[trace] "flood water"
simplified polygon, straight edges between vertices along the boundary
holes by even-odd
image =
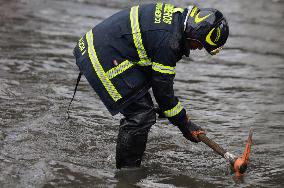
[[[207,130],[207,135],[229,151],[237,155],[242,154],[250,127],[254,130],[252,153],[248,171],[242,179],[236,179],[230,172],[227,163],[204,144],[194,144],[184,139],[177,129],[166,120],[160,120],[152,127],[143,163],[140,169],[117,171],[115,167],[115,147],[120,115],[112,118],[84,78],[81,82],[75,100],[72,105],[71,118],[67,120],[66,110],[74,89],[78,71],[71,52],[80,36],[107,17],[124,8],[140,2],[131,0],[0,0],[0,187],[155,187],[284,187],[284,30],[284,0],[218,0],[192,1],[178,0],[174,4],[184,7],[193,2],[202,7],[214,7],[224,12],[230,23],[230,37],[224,50],[217,57],[211,57],[204,52],[193,52],[190,57],[182,60],[177,64],[177,73],[175,81],[175,92],[191,115],[193,120]]]

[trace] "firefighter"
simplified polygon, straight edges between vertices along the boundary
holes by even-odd
[[[80,38],[74,50],[74,55],[80,71],[76,88],[80,79],[80,75],[83,74],[100,98],[108,110],[113,115],[120,113],[125,117],[120,122],[116,151],[116,165],[117,169],[139,167],[146,147],[148,133],[151,127],[156,121],[156,112],[165,117],[172,123],[179,128],[185,138],[193,142],[199,142],[197,135],[205,131],[192,122],[178,99],[174,94],[173,84],[176,63],[184,56],[189,56],[191,50],[204,49],[213,56],[221,50],[229,35],[229,28],[226,20],[221,12],[215,9],[208,9],[191,6],[184,9],[168,3],[160,3],[135,6],[117,13],[97,25]],[[159,106],[158,111],[155,107],[148,89],[152,88],[153,94]]]

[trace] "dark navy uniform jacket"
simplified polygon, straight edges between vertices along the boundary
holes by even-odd
[[[188,11],[185,9],[175,7],[171,4],[158,3],[136,6],[119,12],[108,18],[96,26],[80,39],[74,50],[74,54],[76,58],[76,63],[83,74],[99,96],[112,115],[115,115],[132,102],[147,93],[151,86],[156,100],[164,114],[172,123],[176,124],[180,121],[185,119],[186,113],[179,101],[174,95],[173,84],[176,62],[180,60],[185,53],[183,38],[184,21]]]

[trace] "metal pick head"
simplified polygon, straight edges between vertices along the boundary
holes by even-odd
[[[246,171],[251,150],[252,141],[252,137],[253,133],[251,128],[250,130],[246,145],[243,155],[235,161],[234,166],[234,170],[235,172],[237,177],[239,177]]]

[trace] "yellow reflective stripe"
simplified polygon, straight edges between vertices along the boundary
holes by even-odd
[[[94,42],[92,30],[90,30],[86,35],[86,37],[88,45],[88,51],[89,57],[91,61],[93,67],[97,75],[107,91],[112,98],[115,102],[122,98],[121,96],[116,89],[109,79],[104,71],[104,70],[99,61],[93,44],[94,44]]]
[[[181,112],[183,108],[181,104],[180,103],[179,101],[178,104],[173,108],[169,110],[165,111],[164,112],[165,116],[168,117],[172,117],[176,115]]]
[[[212,14],[205,15],[207,16],[199,17],[200,11],[195,17],[194,22],[195,20],[196,25],[197,24],[204,21],[205,19],[206,21],[206,17],[207,18]]]
[[[132,30],[133,40],[136,48],[140,59],[145,61],[148,60],[148,57],[142,41],[142,38],[139,24],[138,13],[139,6],[135,6],[131,8],[130,15],[131,28]]]
[[[174,13],[178,12],[183,13],[184,9],[182,8],[174,8],[173,13]]]
[[[136,62],[134,63],[140,66],[148,66],[152,65],[152,62],[149,60],[142,60],[138,62]]]
[[[190,15],[191,17],[195,17],[194,16],[197,10],[197,7],[194,7],[191,12]]]
[[[175,67],[167,66],[157,63],[153,62],[152,65],[152,69],[158,72],[166,74],[175,74]]]
[[[213,32],[215,29],[214,27],[207,35],[206,38],[206,42],[212,46],[216,46],[218,44],[216,44],[211,40],[211,36]]]
[[[110,79],[114,78],[115,77],[128,69],[133,66],[133,63],[132,63],[127,60],[124,61],[117,66],[113,68],[106,72],[107,77]]]

